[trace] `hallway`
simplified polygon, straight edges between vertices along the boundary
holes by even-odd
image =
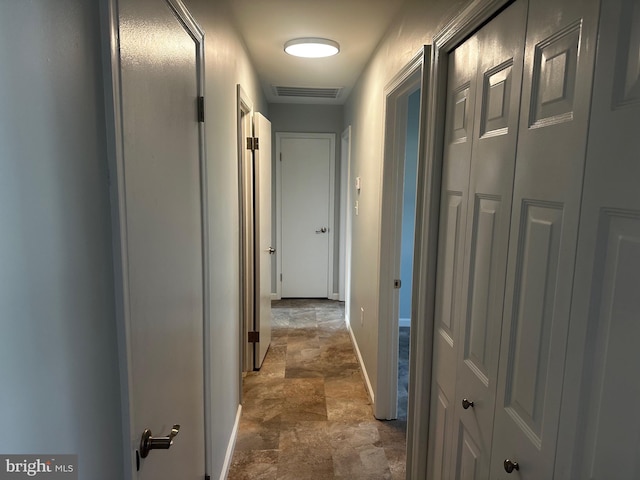
[[[229,479],[289,479],[293,480],[350,479],[405,479],[405,443],[406,421],[379,422],[373,416],[362,375],[344,320],[344,304],[326,300],[281,300],[273,303],[273,334],[271,346],[261,370],[247,374],[244,380],[242,416]]]

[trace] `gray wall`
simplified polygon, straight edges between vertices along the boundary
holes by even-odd
[[[336,161],[335,182],[334,222],[333,230],[335,234],[334,251],[334,293],[338,294],[339,262],[339,252],[341,248],[339,241],[340,235],[340,155],[341,137],[343,126],[344,108],[340,105],[275,104],[269,104],[269,119],[272,124],[272,137],[274,168],[272,177],[273,181],[273,240],[275,245],[277,232],[275,228],[276,211],[275,192],[275,177],[276,145],[275,136],[276,132],[325,133],[334,133],[336,137],[335,148],[336,148],[335,157]],[[272,264],[272,292],[276,293],[276,257]]]
[[[209,204],[210,278],[211,310],[210,327],[211,374],[210,378],[212,405],[209,428],[212,434],[212,442],[209,448],[212,478],[220,478],[240,399],[240,346],[239,304],[240,300],[238,174],[236,85],[240,84],[253,102],[255,111],[268,115],[267,107],[256,75],[242,41],[235,30],[225,2],[206,0],[186,0],[185,3],[205,32],[205,84],[206,112],[205,125]]]
[[[384,88],[424,45],[432,43],[433,36],[466,4],[468,0],[407,0],[369,61],[345,105],[344,125],[352,125],[351,177],[361,177],[363,187],[360,194],[356,195],[353,184],[349,186],[353,198],[359,200],[359,216],[352,215],[351,296],[351,326],[374,392],[377,386],[378,364],[378,310],[380,239],[380,206],[383,157],[384,111]],[[360,308],[365,311],[363,325],[353,320],[360,318]]]
[[[0,425],[0,453],[79,454],[80,478],[112,480],[122,477],[123,468],[119,378],[113,284],[109,200],[102,82],[99,3],[80,0],[36,0],[3,2],[0,18],[0,267]]]

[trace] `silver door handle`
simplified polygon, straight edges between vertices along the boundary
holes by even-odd
[[[174,437],[178,435],[181,426],[177,424],[173,426],[169,435],[165,437],[153,437],[150,429],[145,429],[142,435],[140,443],[140,455],[142,458],[146,458],[151,450],[156,449],[169,449],[173,444]]]
[[[267,250],[269,254],[273,255],[276,251],[276,249],[272,247],[269,247]]]
[[[316,232],[314,233],[318,234],[322,233],[326,233],[328,229],[326,227],[322,227],[320,230],[316,230]]]

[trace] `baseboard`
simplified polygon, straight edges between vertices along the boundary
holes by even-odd
[[[411,325],[411,319],[409,318],[400,318],[399,321],[399,327],[410,327]]]
[[[350,325],[348,327],[349,334],[361,368],[365,382],[369,396],[373,406],[375,403],[375,396],[364,362],[356,340]]]
[[[339,300],[339,295],[338,293],[334,293],[328,296],[329,300],[335,300],[335,301]]]
[[[242,405],[238,405],[237,413],[234,425],[226,452],[222,471],[220,476],[220,480],[225,480],[228,476],[231,465],[236,443],[238,432],[242,409]]]
[[[281,299],[279,295],[277,294],[279,293],[271,293],[271,300],[279,300]]]

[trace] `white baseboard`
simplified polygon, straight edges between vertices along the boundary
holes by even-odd
[[[399,327],[410,327],[411,325],[411,319],[409,318],[400,318],[399,321]]]
[[[220,478],[220,480],[225,480],[228,476],[231,465],[236,443],[238,432],[242,409],[242,405],[239,405],[234,425],[226,452],[223,467]]]
[[[362,356],[350,325],[348,325],[348,329],[354,349],[355,349],[360,366],[362,370],[363,375],[369,396],[373,406],[375,403],[375,396],[364,362]]]
[[[338,293],[334,293],[328,296],[329,300],[335,300],[335,301],[339,300],[339,295]]]
[[[281,299],[279,295],[277,294],[279,293],[271,293],[271,300],[279,300]]]

